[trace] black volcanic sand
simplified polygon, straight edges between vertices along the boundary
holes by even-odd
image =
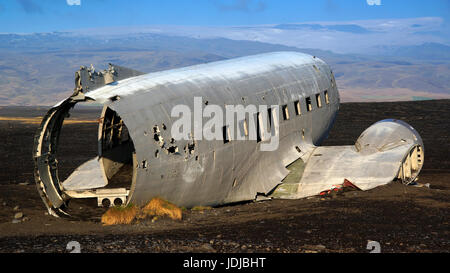
[[[106,209],[96,207],[96,201],[75,201],[70,204],[71,212],[79,219],[60,219],[48,216],[34,185],[32,153],[33,138],[37,125],[5,121],[0,121],[1,152],[0,193],[0,252],[66,252],[66,244],[73,239],[81,243],[82,252],[339,252],[369,252],[366,248],[368,240],[379,241],[382,252],[449,252],[450,178],[449,140],[450,126],[450,100],[388,103],[343,103],[336,123],[324,145],[351,145],[364,129],[380,119],[394,118],[406,121],[421,134],[425,147],[425,163],[419,179],[419,183],[430,183],[431,188],[406,186],[396,182],[364,192],[349,192],[326,199],[315,197],[297,200],[278,200],[244,203],[199,211],[184,210],[182,221],[173,221],[168,219],[146,220],[129,225],[109,226],[105,227],[100,224],[100,216]],[[59,152],[60,176],[65,177],[81,163],[96,155],[97,126],[93,124],[64,125]],[[31,116],[42,115],[46,108],[1,107],[0,116]],[[76,118],[98,118],[100,109],[78,109],[72,116]],[[17,211],[22,211],[28,221],[13,224],[12,219]],[[13,210],[18,205],[20,210]]]

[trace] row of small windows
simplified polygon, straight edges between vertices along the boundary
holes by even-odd
[[[260,129],[261,116],[259,112],[256,115],[256,119],[257,131],[256,129],[257,137],[257,142],[261,142],[261,135],[260,137],[261,127]],[[222,127],[223,139],[224,143],[228,143],[230,138],[230,131],[227,125]],[[290,118],[288,105],[286,104],[281,107],[283,119],[288,121]],[[294,102],[294,107],[296,116],[302,115],[300,103],[300,99]],[[322,108],[322,97],[320,92],[314,95],[316,103],[317,108]],[[308,112],[312,111],[312,102],[311,97],[306,97],[305,101],[306,103],[306,111]],[[245,136],[248,136],[248,129],[247,120],[243,120],[241,125],[242,131]],[[272,109],[268,107],[268,129],[271,129],[272,125]],[[323,93],[326,105],[330,103],[329,98],[328,92],[326,89]],[[304,130],[303,132],[303,138],[304,136]]]
[[[300,103],[300,100],[296,100],[298,101],[294,101],[294,106],[295,114],[298,116],[302,114]],[[312,102],[311,97],[306,97],[305,101],[306,107],[306,111],[308,112],[312,111]],[[282,108],[283,116],[284,120],[289,120],[289,110],[287,105],[283,105]],[[322,102],[321,93],[317,93],[316,95],[315,93],[315,97],[317,108],[321,108],[322,106]],[[325,99],[325,103],[328,104],[330,103],[329,98],[328,92],[329,91],[325,90],[323,95]]]

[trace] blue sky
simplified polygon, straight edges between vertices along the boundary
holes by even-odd
[[[15,32],[24,33],[61,31],[100,27],[131,26],[156,25],[211,26],[259,25],[264,24],[295,23],[315,21],[339,21],[425,17],[439,17],[443,19],[444,25],[449,26],[450,0],[434,0],[430,1],[418,0],[322,0],[311,1],[291,0],[189,0],[164,1],[138,0],[133,1],[117,0],[0,0],[0,32],[4,33]],[[80,1],[80,5],[68,5],[68,1],[75,2]],[[369,5],[367,1],[376,3],[381,1],[381,5]]]

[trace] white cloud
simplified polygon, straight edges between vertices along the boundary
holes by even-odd
[[[71,6],[76,5],[80,6],[81,4],[81,0],[66,0],[67,4]]]
[[[178,36],[186,36],[196,38],[226,38],[236,40],[246,40],[277,44],[302,48],[315,48],[332,51],[338,53],[378,53],[380,46],[396,46],[417,45],[429,42],[450,44],[450,37],[440,34],[444,29],[444,19],[439,17],[424,17],[420,18],[384,19],[341,21],[311,21],[299,23],[301,25],[319,25],[323,27],[318,29],[310,28],[279,29],[276,24],[267,25],[233,26],[165,26],[161,25],[125,27],[119,28],[115,27],[92,30],[92,34],[113,35],[136,33],[154,33]],[[351,26],[343,29],[342,25]],[[80,30],[84,35],[87,30]],[[359,32],[360,28],[366,31]]]
[[[381,0],[366,0],[367,4],[371,6],[376,5],[378,6],[381,5]]]

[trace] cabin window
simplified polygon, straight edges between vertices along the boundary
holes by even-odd
[[[317,107],[320,108],[322,107],[322,103],[320,93],[319,93],[315,95],[316,99]]]
[[[270,108],[268,108],[268,127],[269,131],[271,129],[272,121],[272,109]]]
[[[319,72],[319,70],[316,65],[313,65],[313,69],[314,68],[316,72]]]
[[[229,127],[227,126],[223,126],[222,128],[223,138],[223,142],[224,144],[229,142],[230,140],[230,134]]]
[[[247,121],[248,120],[244,119],[243,124],[244,132],[245,136],[248,136],[249,132],[248,134],[248,126]]]
[[[300,101],[298,100],[294,102],[294,106],[296,115],[301,115]]]
[[[245,119],[240,122],[241,127],[240,125],[241,131],[241,136],[248,136],[248,127],[247,120]]]
[[[256,114],[256,128],[257,138],[257,142],[260,142],[261,140],[262,124],[261,115],[258,111]]]
[[[308,112],[312,110],[312,104],[311,99],[312,98],[308,97],[306,99],[306,107]]]
[[[289,111],[287,105],[283,105],[282,108],[283,116],[284,120],[289,120]]]
[[[327,89],[326,91],[325,89],[324,94],[326,104],[329,104],[329,97]]]

